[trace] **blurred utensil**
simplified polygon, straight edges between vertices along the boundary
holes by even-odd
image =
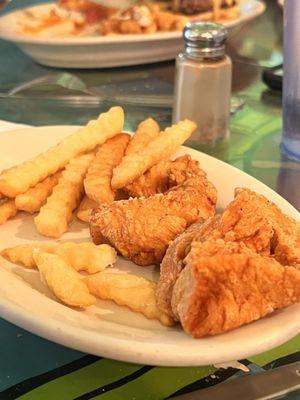
[[[172,108],[173,102],[173,94],[158,94],[154,93],[136,92],[124,92],[124,88],[118,90],[118,85],[102,85],[88,88],[86,84],[81,79],[74,75],[69,73],[56,73],[43,76],[20,84],[8,90],[0,90],[0,98],[7,99],[7,98],[36,99],[51,100],[74,104],[85,103],[88,105],[95,105],[104,102],[116,103],[137,106],[160,108]],[[244,106],[246,100],[236,97],[232,97],[231,102],[231,116]],[[39,89],[48,86],[57,86],[60,88],[65,89],[66,93],[56,93],[52,90],[38,90],[27,95],[23,93],[27,90]],[[145,88],[148,86],[146,83]]]
[[[67,73],[58,73],[54,74],[50,74],[42,76],[32,80],[21,83],[9,90],[4,92],[4,91],[0,92],[0,98],[10,97],[17,94],[27,90],[42,86],[52,85],[56,85],[63,88],[71,90],[81,91],[86,89],[86,85],[81,79],[74,75]]]

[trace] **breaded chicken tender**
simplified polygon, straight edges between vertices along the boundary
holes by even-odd
[[[286,215],[273,203],[262,196],[248,189],[237,189],[234,201],[230,203],[221,217],[218,229],[226,241],[243,241],[248,247],[261,254],[272,255],[282,264],[293,265],[300,264],[300,223]]]
[[[200,169],[198,161],[192,160],[189,155],[184,155],[173,161],[165,159],[161,161],[125,187],[122,189],[132,197],[148,197],[157,193],[163,193],[175,186],[182,183],[189,178],[197,175],[202,176],[206,176],[205,172]]]
[[[249,253],[243,254],[217,254],[210,256],[193,257],[190,254],[188,264],[181,273],[174,287],[172,298],[172,308],[176,317],[181,323],[186,332],[196,338],[219,334],[233,329],[261,318],[277,309],[285,307],[300,301],[300,271],[293,267],[285,267],[272,258]]]
[[[206,179],[197,176],[189,179],[184,183],[175,187],[164,194],[157,194],[148,198],[132,199],[102,205],[97,209],[93,210],[90,219],[90,227],[91,235],[95,243],[107,242],[111,244],[125,257],[140,265],[147,265],[158,263],[162,260],[168,245],[177,235],[181,233],[190,225],[200,219],[207,219],[214,214],[216,201],[216,188]]]
[[[184,260],[190,249],[190,247],[194,237],[205,223],[201,219],[189,227],[181,234],[177,236],[169,246],[161,263],[160,268],[160,276],[156,292],[156,299],[158,307],[164,312],[171,316],[173,316],[171,305],[171,298],[174,285],[180,273],[185,266]],[[213,217],[208,220],[214,219]]]

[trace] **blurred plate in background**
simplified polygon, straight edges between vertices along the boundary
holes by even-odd
[[[14,43],[25,53],[39,63],[47,66],[69,68],[101,68],[144,64],[153,62],[164,61],[173,59],[183,47],[181,31],[161,32],[150,34],[132,34],[108,36],[61,37],[49,38],[26,35],[18,32],[18,21],[23,10],[19,10],[0,17],[0,38],[7,40]],[[265,6],[260,0],[241,0],[241,13],[239,18],[224,23],[228,28],[232,28],[258,16],[264,12]],[[54,4],[46,4],[28,8],[27,10],[39,9],[46,11],[51,8]]]

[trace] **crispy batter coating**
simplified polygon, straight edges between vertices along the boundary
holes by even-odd
[[[35,250],[33,256],[39,270],[42,276],[50,289],[55,295],[59,299],[64,303],[70,306],[81,307],[86,307],[95,304],[96,298],[91,295],[86,285],[81,278],[79,273],[74,270],[70,265],[57,255]]]
[[[15,205],[15,201],[13,200],[5,200],[2,202],[1,200],[0,205],[0,225],[4,224],[8,219],[12,218],[16,215],[18,210],[17,209]]]
[[[114,170],[111,184],[113,189],[123,188],[125,186],[136,178],[140,176],[146,171],[161,160],[169,157],[189,138],[196,128],[196,124],[190,120],[186,119],[168,128],[163,132],[157,138],[153,140],[145,147],[138,152],[126,155],[123,159],[119,166],[117,166]]]
[[[185,266],[184,261],[185,257],[190,250],[190,246],[195,235],[196,235],[203,225],[203,218],[188,227],[182,234],[179,234],[169,246],[163,259],[160,266],[160,276],[156,292],[156,298],[158,307],[167,314],[173,317],[173,313],[171,305],[171,298],[174,285],[180,273]]]
[[[156,164],[142,175],[124,187],[123,189],[130,197],[148,197],[157,193],[163,193],[175,186],[182,183],[189,178],[197,175],[205,177],[206,176],[205,172],[200,169],[198,161],[192,160],[189,155],[184,155],[173,161],[165,159]]]
[[[147,118],[147,119],[143,121],[139,124],[135,133],[132,137],[126,150],[125,154],[127,155],[138,152],[150,143],[154,139],[158,137],[160,133],[160,128],[158,124],[155,120],[151,118]]]
[[[59,243],[52,242],[50,243],[35,243],[15,246],[15,247],[5,249],[1,251],[1,256],[12,262],[12,263],[19,264],[27,268],[37,268],[33,253],[37,249],[47,253],[56,254],[69,264],[74,269],[77,271],[84,271],[90,274],[94,274],[103,270],[107,267],[113,265],[116,261],[116,253],[113,248],[105,244],[97,246],[90,242],[76,243],[71,242]]]
[[[155,293],[156,283],[142,277],[131,274],[124,274],[108,273],[100,273],[87,277],[85,281],[91,293],[95,296],[105,300],[111,300],[119,305],[128,307],[135,312],[141,313],[146,317],[150,319],[156,319],[166,326],[172,326],[174,323],[170,317],[159,310],[156,304]]]
[[[112,244],[123,256],[132,260],[139,265],[147,265],[160,262],[165,254],[168,244],[187,227],[199,219],[206,219],[214,214],[216,201],[216,190],[210,182],[197,176],[187,180],[186,182],[171,189],[165,194],[156,194],[146,199],[142,198],[115,202],[111,204],[102,205],[97,209],[92,211],[90,222],[91,235],[95,243],[107,242]]]
[[[48,197],[52,192],[54,187],[56,186],[61,175],[61,172],[57,172],[57,173],[48,177],[44,180],[33,187],[28,189],[25,193],[19,195],[15,197],[15,202],[17,209],[30,213],[34,213],[40,210],[41,207],[45,204]]]
[[[173,312],[180,321],[185,331],[196,338],[218,334],[225,332],[249,323],[263,317],[276,309],[283,308],[300,301],[300,271],[293,267],[285,267],[279,264],[276,260],[255,254],[217,254],[210,256],[190,257],[190,261],[180,275],[174,287],[172,299]]]
[[[300,264],[300,223],[284,214],[276,205],[262,196],[248,189],[237,189],[234,201],[225,210],[220,220],[219,230],[226,241],[243,241],[248,247],[261,254],[272,255],[282,264],[293,265]]]
[[[75,157],[86,152],[92,151],[95,147],[103,143],[108,139],[114,136],[123,129],[124,119],[124,113],[122,107],[112,107],[108,112],[100,114],[97,120],[93,120],[73,134],[67,137],[61,142],[55,146],[31,160],[2,172],[0,176],[0,192],[8,197],[15,197],[19,194],[26,192],[31,187],[43,180],[48,176],[55,173],[66,165],[71,160]]]
[[[129,134],[121,133],[105,142],[98,150],[95,157],[89,167],[84,182],[84,186],[87,197],[99,204],[104,203],[114,202],[115,194],[111,187],[111,181],[113,170],[121,161],[130,138]]]
[[[94,156],[93,154],[86,154],[71,160],[62,173],[58,183],[54,188],[52,193],[48,198],[46,203],[40,210],[38,216],[34,218],[35,225],[39,233],[43,235],[55,238],[59,238],[68,228],[68,224],[72,216],[72,212],[78,205],[84,192],[83,181],[88,167]]]

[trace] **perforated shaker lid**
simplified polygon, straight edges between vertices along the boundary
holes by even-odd
[[[221,24],[212,22],[191,22],[187,23],[183,31],[183,37],[185,42],[187,55],[193,57],[210,58],[217,57],[221,56],[225,54],[225,43],[228,36],[228,32],[226,28]]]

